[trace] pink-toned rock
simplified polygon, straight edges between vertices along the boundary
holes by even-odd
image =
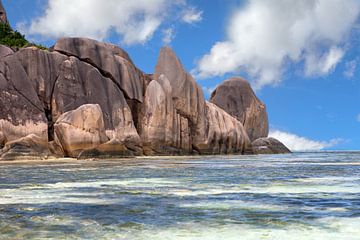
[[[61,115],[56,122],[54,127],[55,131],[55,142],[62,148],[64,153],[68,156],[73,157],[78,157],[80,153],[84,150],[93,149],[99,146],[99,145],[108,141],[108,138],[106,137],[102,110],[98,104],[87,104],[82,106],[75,110],[67,112]]]
[[[44,109],[43,105],[39,99],[35,90],[32,86],[28,77],[22,66],[14,55],[10,55],[0,59],[0,132],[2,132],[4,144],[27,136],[27,135],[34,134],[46,141],[48,136],[47,131],[47,121],[43,109]]]
[[[0,44],[0,56],[1,58],[5,57],[14,53],[12,49],[6,46]]]
[[[208,127],[206,133],[206,141],[203,142],[203,144],[199,145],[199,152],[206,154],[226,154],[243,153],[247,153],[251,146],[250,141],[244,128],[240,122],[236,119],[212,103],[206,102],[206,116],[208,120]]]
[[[227,112],[232,116],[238,119],[244,126],[247,132],[249,137],[252,141],[259,138],[268,136],[269,129],[268,118],[265,105],[257,98],[250,85],[247,81],[241,78],[236,77],[227,80],[220,84],[211,95],[210,103],[211,102],[223,109]]]
[[[145,87],[147,83],[147,76],[135,67],[127,53],[125,51],[114,45],[106,43],[102,43],[95,40],[83,38],[60,38],[53,48],[54,50],[71,56],[75,56],[81,60],[91,64],[92,65],[97,68],[106,76],[112,79],[122,90],[126,98],[136,100],[142,103]]]
[[[29,135],[6,143],[4,147],[0,152],[1,158],[3,160],[42,160],[52,156],[52,154],[49,149],[48,143],[45,139],[34,134]]]
[[[252,147],[253,153],[258,154],[280,154],[291,153],[291,151],[282,143],[276,139],[274,138],[259,138],[252,143]]]
[[[205,140],[206,119],[205,115],[206,107],[204,96],[201,88],[196,83],[196,82],[190,74],[186,72],[180,61],[170,47],[165,47],[161,49],[155,71],[154,78],[162,84],[161,78],[166,78],[172,90],[170,94],[176,113],[180,115],[179,117],[175,117],[175,123],[179,123],[187,129],[179,131],[185,136],[182,138],[178,135],[174,135],[182,140],[181,146],[186,147],[190,146],[190,150],[193,147],[197,148],[197,144],[202,144]],[[182,129],[176,125],[174,128]],[[188,132],[191,136],[186,136]],[[185,143],[186,140],[190,142]],[[164,87],[168,88],[170,87],[166,86]]]

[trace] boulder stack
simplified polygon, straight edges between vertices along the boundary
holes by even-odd
[[[43,158],[54,156],[79,158],[148,155],[221,154],[263,153],[262,149],[263,142],[255,141],[253,145],[258,148],[252,148],[252,140],[268,136],[268,124],[265,106],[258,99],[247,82],[239,78],[230,79],[218,87],[212,95],[211,103],[206,101],[202,90],[193,77],[186,71],[173,50],[167,47],[161,49],[154,74],[146,74],[138,69],[125,51],[114,45],[84,38],[62,38],[49,50],[41,50],[35,47],[28,47],[15,51],[0,45],[0,150],[0,158],[10,160],[27,156]]]

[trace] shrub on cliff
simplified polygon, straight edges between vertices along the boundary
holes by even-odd
[[[6,45],[12,47],[22,47],[26,46],[29,42],[24,38],[26,37],[17,31],[12,30],[9,24],[5,23],[0,23],[0,44]]]
[[[47,49],[46,47],[32,43],[29,43],[28,39],[27,41],[24,35],[17,31],[16,30],[14,31],[8,23],[0,23],[0,44],[5,45],[11,47],[20,48],[28,46],[34,46],[38,48],[43,50]]]

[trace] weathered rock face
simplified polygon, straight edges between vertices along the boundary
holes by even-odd
[[[168,94],[172,101],[176,113],[173,118],[174,120],[173,128],[176,140],[173,141],[177,142],[176,146],[179,146],[179,141],[182,147],[192,152],[192,148],[200,153],[201,147],[206,140],[206,134],[207,120],[205,115],[206,113],[206,106],[204,96],[201,88],[196,83],[192,76],[185,71],[180,61],[170,47],[165,47],[161,49],[155,71],[154,78],[162,85],[164,89],[172,89]],[[181,133],[179,137],[177,131]],[[165,78],[167,81],[163,82]]]
[[[224,154],[245,153],[250,147],[250,141],[244,128],[238,120],[231,116],[223,110],[211,103],[207,102],[206,109],[206,116],[208,120],[208,128],[206,134],[207,139],[202,146],[202,152],[208,154]]]
[[[143,100],[144,89],[147,83],[147,79],[146,75],[136,68],[133,64],[127,53],[123,50],[116,46],[111,44],[103,43],[94,40],[83,38],[63,38],[58,40],[54,47],[54,50],[66,54],[70,56],[74,56],[94,66],[106,76],[112,79],[121,89],[127,98],[142,102]]]
[[[260,138],[252,142],[252,148],[254,153],[257,154],[278,154],[291,153],[291,152],[286,146],[276,139],[272,138]]]
[[[97,147],[101,144],[106,142],[109,139],[106,137],[102,111],[99,105],[95,104],[87,104],[82,106],[75,110],[67,112],[61,115],[56,122],[54,127],[55,129],[55,141],[63,150],[66,156],[74,157],[78,157],[80,153],[84,150],[92,149]]]
[[[46,141],[47,141],[47,120],[43,111],[43,105],[38,98],[35,90],[32,86],[28,77],[17,58],[12,55],[0,59],[0,131],[3,135],[4,143],[25,137],[30,134],[34,134]]]
[[[42,160],[47,158],[52,155],[49,149],[47,140],[34,134],[30,134],[25,137],[12,141],[8,142],[0,152],[1,158],[3,160],[32,160],[30,159],[38,160]]]
[[[266,137],[268,136],[269,129],[268,118],[265,105],[258,99],[251,88],[250,84],[245,80],[241,78],[232,78],[225,81],[217,87],[211,95],[210,103],[211,102],[223,109],[231,115],[238,119],[244,126],[246,130],[251,141],[253,141],[259,138]]]
[[[99,104],[104,114],[104,122],[106,134],[110,141],[106,149],[115,153],[117,148],[128,150],[127,147],[139,154],[141,153],[140,146],[140,140],[133,122],[131,111],[123,94],[119,88],[110,78],[104,77],[98,69],[87,63],[82,61],[75,57],[71,57],[55,52],[50,52],[41,50],[34,48],[25,48],[15,53],[16,57],[20,60],[30,79],[34,89],[36,89],[39,99],[43,102],[49,125],[49,140],[53,140],[53,124],[62,114],[75,109],[85,104]]]
[[[2,58],[9,55],[13,54],[13,50],[8,47],[4,46],[5,45],[0,45],[0,57]]]
[[[46,51],[33,47],[24,48],[14,52],[10,49],[0,45],[0,150],[0,157],[10,159],[27,156],[39,156],[44,159],[51,155],[75,157],[80,158],[143,155],[214,154],[227,154],[248,153],[252,146],[248,134],[255,137],[267,134],[267,117],[265,108],[256,97],[249,86],[239,81],[231,80],[229,93],[218,88],[213,97],[228,104],[222,109],[214,104],[206,102],[202,91],[190,74],[186,72],[180,61],[170,48],[162,48],[154,75],[145,74],[136,68],[126,52],[113,45],[82,38],[63,38],[58,41],[52,50]],[[241,101],[239,106],[230,104],[233,99]],[[244,113],[238,114],[239,109]]]
[[[8,23],[8,22],[5,9],[4,8],[1,0],[0,1],[0,23]]]

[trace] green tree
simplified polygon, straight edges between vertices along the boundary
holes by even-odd
[[[6,45],[12,47],[18,47],[20,48],[25,46],[29,44],[29,42],[24,38],[26,37],[17,31],[12,30],[12,29],[8,23],[0,23],[0,44]]]

